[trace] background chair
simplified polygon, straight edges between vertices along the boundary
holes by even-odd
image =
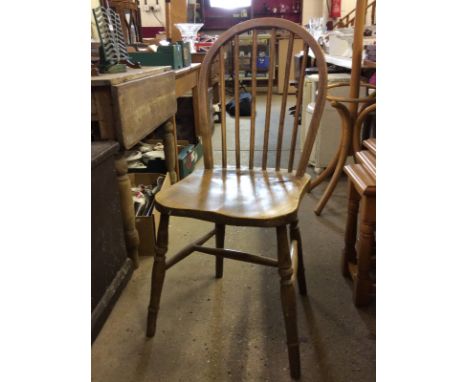
[[[209,51],[202,64],[199,81],[200,130],[204,153],[204,170],[199,170],[156,195],[155,206],[161,214],[156,243],[147,326],[147,336],[154,336],[165,272],[194,251],[216,256],[216,278],[223,277],[223,259],[226,258],[269,266],[277,267],[280,275],[280,292],[285,324],[291,377],[296,378],[300,377],[300,362],[296,315],[296,306],[294,282],[297,276],[300,293],[306,295],[301,237],[298,224],[298,208],[311,177],[305,173],[325,102],[325,88],[327,81],[327,68],[321,48],[306,30],[290,21],[274,18],[261,18],[240,23],[223,33]],[[234,166],[228,165],[225,82],[220,80],[221,116],[221,165],[214,165],[212,137],[209,121],[208,88],[210,71],[216,58],[221,80],[225,78],[225,54],[228,49],[233,49],[234,65],[233,85],[235,102],[239,104],[239,35],[246,32],[252,33],[252,113],[250,120],[248,166],[241,166],[241,149],[239,107],[235,112]],[[295,38],[302,38],[304,51],[311,48],[316,58],[320,76],[317,101],[306,138],[302,154],[295,157],[297,142],[299,113],[301,104],[306,62],[301,64],[296,107],[289,144],[290,150],[284,170],[280,168],[282,150],[286,145],[284,139],[288,81],[285,81],[277,130],[269,128],[277,123],[271,123],[276,37],[282,31],[288,39],[288,56],[285,78],[289,78],[293,56],[293,43]],[[278,259],[273,259],[224,248],[225,225],[267,227],[276,228]],[[270,63],[266,99],[265,120],[261,157],[257,156],[257,161],[261,160],[261,166],[255,167],[256,138],[262,138],[256,133],[255,124],[260,112],[257,107],[257,40],[260,32],[270,33]],[[181,216],[209,221],[215,224],[214,229],[166,261],[169,216]],[[216,236],[216,248],[209,248],[202,245],[212,237]],[[276,140],[269,140],[276,133]],[[288,237],[289,228],[291,244]]]

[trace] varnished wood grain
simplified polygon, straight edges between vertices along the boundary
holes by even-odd
[[[236,169],[231,167],[227,169],[216,168],[212,170],[196,170],[190,175],[166,190],[159,192],[156,196],[156,207],[161,211],[166,211],[178,216],[187,216],[221,223],[239,225],[273,226],[291,221],[296,213],[301,199],[310,178],[308,175],[298,178],[293,173],[277,172],[272,169],[265,171],[257,169]]]
[[[177,104],[175,94],[175,73],[171,71],[119,84],[112,87],[113,96],[113,100],[115,111],[119,116],[116,120],[116,132],[120,142],[125,149],[129,149],[153,131],[160,125],[174,115],[177,110]]]

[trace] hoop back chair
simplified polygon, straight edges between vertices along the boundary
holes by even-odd
[[[301,294],[306,295],[306,287],[302,251],[301,237],[298,225],[298,208],[310,180],[306,169],[325,103],[325,89],[327,81],[327,68],[321,48],[307,31],[298,25],[286,20],[274,18],[259,18],[237,24],[222,34],[208,52],[201,66],[198,85],[199,91],[200,131],[203,147],[204,169],[195,171],[187,177],[156,195],[155,206],[161,214],[156,243],[147,326],[147,337],[154,336],[165,272],[174,265],[195,251],[216,256],[216,277],[221,278],[223,274],[223,259],[226,258],[275,267],[279,269],[281,302],[285,321],[290,370],[292,378],[300,378],[300,360],[296,316],[296,305],[294,283],[296,276]],[[285,126],[288,80],[284,82],[276,145],[274,149],[276,153],[274,167],[268,167],[268,159],[270,128],[277,33],[281,30],[285,31],[288,42],[285,79],[289,78],[293,56],[293,39],[302,38],[304,52],[311,48],[316,58],[319,71],[319,81],[317,101],[303,147],[303,151],[294,170],[299,113],[302,97],[306,60],[302,60],[295,114],[293,122],[287,170],[280,168]],[[252,41],[252,111],[250,119],[250,138],[248,166],[241,166],[239,107],[235,107],[235,164],[228,166],[226,120],[225,51],[232,48],[234,69],[233,78],[235,104],[239,105],[239,35],[251,31]],[[243,226],[272,227],[276,228],[278,260],[224,248],[225,225]],[[254,167],[255,143],[256,133],[255,129],[257,98],[257,64],[258,32],[266,30],[270,35],[269,43],[270,57],[261,167]],[[198,219],[215,223],[214,229],[167,260],[169,216],[180,216]],[[219,65],[221,110],[221,165],[214,164],[208,100],[208,86],[212,65]],[[203,244],[215,235],[216,248],[204,248]],[[290,231],[291,245],[288,238],[288,225]]]

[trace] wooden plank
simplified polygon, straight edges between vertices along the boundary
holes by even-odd
[[[119,84],[112,87],[113,102],[115,107],[114,112],[116,133],[119,141],[125,149],[129,149],[167,120],[173,116],[177,110],[177,106],[175,92],[175,73],[171,71]]]

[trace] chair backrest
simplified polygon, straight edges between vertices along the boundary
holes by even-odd
[[[232,72],[235,106],[235,168],[241,168],[240,147],[240,114],[239,110],[240,84],[240,60],[246,56],[240,56],[240,35],[251,32],[251,52],[250,63],[252,100],[250,121],[249,168],[254,168],[255,142],[255,124],[258,113],[257,104],[258,52],[260,33],[269,34],[269,60],[267,77],[268,81],[266,99],[265,121],[263,138],[262,169],[273,167],[268,165],[268,151],[276,151],[274,168],[278,171],[280,167],[285,125],[286,110],[294,40],[301,39],[303,43],[302,47],[304,52],[311,48],[315,57],[319,73],[318,93],[313,113],[303,146],[302,154],[296,167],[297,176],[304,175],[315,139],[326,100],[327,68],[324,56],[319,45],[311,35],[302,27],[287,20],[276,18],[258,18],[237,24],[222,34],[208,52],[201,66],[198,85],[199,90],[200,130],[204,153],[204,163],[206,170],[214,167],[212,136],[209,113],[208,96],[208,89],[211,70],[216,58],[219,57],[219,87],[221,110],[222,167],[227,167],[226,109],[226,90],[225,79],[229,72],[226,68],[225,59],[226,53],[231,50]],[[274,150],[269,150],[270,140],[270,124],[273,94],[273,82],[275,78],[277,34],[281,31],[285,31],[288,42],[284,81],[284,86],[282,90],[281,107],[278,124],[278,132]],[[307,60],[303,59],[300,72],[294,118],[292,128],[288,166],[288,172],[293,171],[297,141],[300,111],[302,104],[303,89],[306,65]],[[304,115],[302,121],[306,120]]]

